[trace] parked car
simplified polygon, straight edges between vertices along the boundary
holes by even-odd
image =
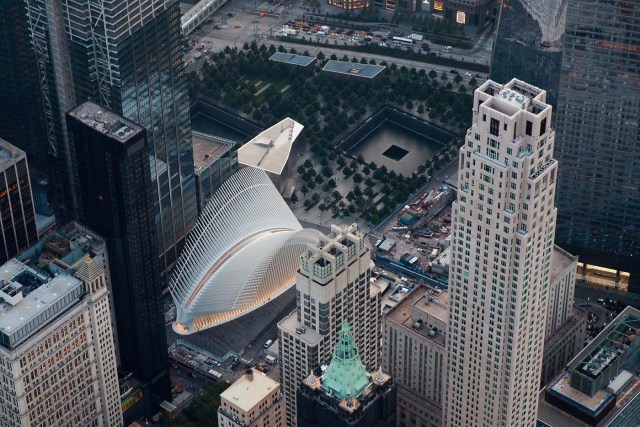
[[[456,75],[460,73],[456,70],[455,69],[451,69],[449,72],[452,74],[456,74]]]

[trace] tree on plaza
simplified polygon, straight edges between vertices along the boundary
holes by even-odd
[[[230,385],[225,382],[217,382],[212,384],[208,390],[203,394],[194,398],[188,406],[179,413],[165,414],[161,414],[160,425],[168,427],[218,427],[217,409],[220,405],[220,394]]]

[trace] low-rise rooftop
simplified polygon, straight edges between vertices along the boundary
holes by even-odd
[[[202,132],[192,131],[192,139],[194,162],[196,174],[202,170],[205,169],[232,149],[235,145],[234,141],[216,137]]]
[[[268,59],[271,61],[280,62],[292,65],[303,66],[307,66],[313,63],[316,59],[316,57],[293,54],[284,52],[276,52]]]
[[[279,383],[269,377],[263,373],[254,369],[251,375],[243,375],[224,391],[220,397],[243,411],[248,412],[255,408],[258,403],[279,387]]]
[[[617,417],[622,415],[627,404],[633,400],[637,401],[640,391],[640,378],[637,374],[640,363],[640,311],[632,307],[627,307],[592,341],[570,362],[564,372],[554,379],[540,394],[538,413],[538,420],[545,425],[555,427],[567,427],[606,426]]]
[[[368,79],[374,78],[386,68],[385,66],[375,65],[356,63],[344,61],[331,60],[323,67],[322,71],[363,78]]]
[[[555,244],[552,253],[551,267],[550,278],[550,282],[553,283],[572,263],[577,262],[578,257],[571,254],[567,252]]]
[[[441,346],[445,345],[445,331],[435,328],[431,328],[422,320],[432,318],[440,322],[440,327],[447,324],[448,314],[448,301],[449,299],[447,291],[437,290],[421,285],[408,294],[406,298],[388,312],[387,319],[433,341]]]

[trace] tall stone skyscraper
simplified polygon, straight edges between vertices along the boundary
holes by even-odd
[[[281,384],[285,400],[286,424],[291,427],[295,427],[297,418],[296,391],[306,377],[322,365],[329,363],[333,349],[339,340],[342,323],[347,322],[352,326],[353,335],[362,363],[370,370],[380,366],[380,324],[381,308],[379,287],[370,283],[371,253],[365,242],[365,237],[355,224],[347,226],[332,225],[330,234],[308,249],[301,257],[301,264],[296,276],[296,292],[297,310],[278,323],[279,335],[279,361]]]
[[[68,138],[64,114],[83,101],[91,100],[147,128],[155,214],[155,228],[159,245],[159,256],[165,273],[172,267],[183,245],[186,234],[195,221],[197,213],[193,158],[190,129],[189,104],[181,48],[180,6],[177,0],[33,0],[23,2],[22,9],[27,15],[28,36],[38,65],[40,94],[44,107],[43,115],[47,137],[45,150],[50,156],[50,180],[58,197],[58,221],[64,221],[76,215],[77,201],[72,191],[74,179],[70,166],[73,149]]]
[[[552,107],[545,103],[546,92],[514,78],[504,86],[488,80],[474,92],[473,122],[467,133],[459,158],[458,194],[452,210],[451,268],[449,278],[449,309],[447,343],[447,373],[444,412],[445,426],[535,426],[547,311],[547,295],[556,216],[554,204],[557,163],[553,157],[554,131],[550,128]]]
[[[115,427],[124,425],[116,365],[116,356],[109,297],[109,270],[106,264],[108,256],[103,238],[79,223],[72,222],[51,233],[19,255],[0,266],[0,293],[2,314],[0,318],[0,381],[2,385],[2,397],[0,401],[0,426],[86,426]]]
[[[640,146],[640,6],[637,1],[569,0],[556,123],[558,133],[557,156],[561,171],[558,186],[558,217],[557,240],[562,247],[578,255],[585,268],[581,269],[578,279],[640,292],[640,158],[638,154]]]
[[[566,18],[567,0],[502,0],[500,8],[498,24],[491,65],[490,78],[497,81],[505,83],[515,77],[545,89],[547,93],[547,102],[554,106],[557,100],[558,94],[562,53],[562,38],[564,34]]]

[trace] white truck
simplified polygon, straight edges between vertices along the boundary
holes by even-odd
[[[283,34],[289,36],[295,36],[298,34],[298,30],[291,28],[283,28]]]

